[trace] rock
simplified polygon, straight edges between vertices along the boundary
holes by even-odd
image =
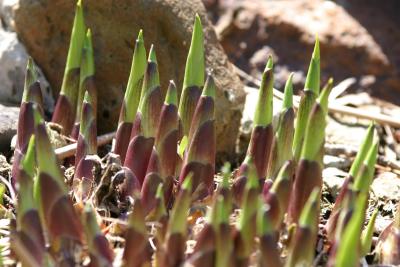
[[[11,140],[16,133],[17,129],[17,125],[19,112],[19,108],[15,107],[11,107],[5,106],[0,104],[0,152],[4,153],[8,153],[10,150],[10,146]]]
[[[244,99],[244,94],[240,80],[236,75],[226,56],[208,19],[203,5],[200,0],[183,1],[173,0],[141,0],[107,1],[84,0],[86,23],[92,29],[96,67],[96,83],[99,93],[99,102],[98,115],[100,132],[106,132],[115,130],[130,68],[134,42],[140,28],[143,28],[147,49],[153,42],[156,51],[159,64],[161,84],[166,91],[168,80],[173,79],[181,87],[188,48],[190,44],[192,26],[196,12],[200,15],[205,29],[206,66],[214,71],[218,88],[216,109],[217,131],[217,151],[232,154],[237,136]],[[14,18],[16,31],[30,53],[42,69],[55,91],[59,90],[63,75],[74,11],[74,1],[66,0],[49,0],[35,1],[19,0],[19,4],[14,6]]]
[[[26,64],[28,57],[26,50],[17,38],[17,33],[7,31],[0,27],[0,99],[0,103],[11,105],[19,105],[22,97],[24,84]],[[42,91],[44,98],[44,109],[49,112],[51,112],[54,105],[54,101],[48,84],[43,75],[39,75],[39,79],[41,83]],[[41,73],[39,69],[39,73]]]
[[[0,0],[0,16],[3,23],[4,28],[10,31],[13,31],[14,27],[13,12],[13,8],[18,2],[18,0]]]
[[[323,176],[323,183],[325,186],[327,191],[333,199],[335,199],[339,192],[347,175],[348,174],[340,169],[333,167],[328,167],[323,170],[322,178]]]
[[[24,85],[24,75],[27,58],[26,52],[22,45],[18,42],[16,33],[7,32],[0,29],[0,70],[1,68],[0,77],[0,102],[5,103],[19,103],[21,99]]]
[[[295,81],[295,89],[302,89],[311,55],[316,33],[319,37],[321,45],[322,82],[326,82],[329,77],[333,77],[338,82],[350,77],[355,77],[358,81],[351,89],[367,89],[375,95],[399,104],[400,80],[400,47],[395,45],[400,38],[400,34],[398,10],[400,5],[399,1],[389,0],[382,3],[372,0],[327,1],[319,0],[277,1],[246,0],[234,3],[223,1],[219,5],[209,5],[211,15],[219,12],[220,18],[216,24],[221,43],[233,63],[252,75],[260,75],[265,63],[260,64],[260,60],[265,60],[265,52],[275,55],[276,88],[283,88],[290,71],[301,71],[303,75],[297,73]]]
[[[371,186],[371,188],[377,198],[381,200],[387,201],[391,200],[396,201],[400,198],[400,179],[398,179],[397,175],[393,173],[389,172],[385,172],[380,174],[374,180]]]

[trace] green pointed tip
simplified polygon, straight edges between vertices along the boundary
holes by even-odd
[[[173,105],[176,106],[177,104],[178,99],[177,98],[177,91],[176,86],[173,80],[170,80],[167,92],[165,99],[165,104],[169,105]]]
[[[373,235],[374,231],[375,223],[378,213],[378,209],[375,209],[371,216],[366,228],[363,232],[361,237],[361,241],[362,255],[360,256],[365,256],[370,252],[371,248]]]
[[[264,127],[268,125],[272,122],[273,106],[273,88],[274,78],[272,69],[266,69],[263,74],[261,84],[259,89],[258,100],[254,117],[254,126],[260,126]]]
[[[314,188],[301,214],[299,221],[300,226],[306,227],[310,227],[312,228],[316,226],[319,212],[318,213],[319,203],[320,189],[318,188]]]
[[[139,42],[144,42],[143,31],[144,30],[140,29],[138,34],[137,39],[136,41]]]
[[[214,99],[215,99],[216,91],[216,87],[214,79],[212,75],[208,73],[207,78],[202,94],[204,96],[208,96],[213,98]]]
[[[183,89],[188,87],[195,86],[202,87],[204,84],[205,69],[204,54],[204,43],[203,45],[204,39],[203,28],[201,22],[200,16],[196,13],[193,29],[192,37],[187,59],[186,63],[184,79],[183,85]]]
[[[269,55],[268,58],[265,69],[263,70],[266,71],[268,69],[273,69],[273,59],[272,55]]]
[[[192,187],[192,181],[193,173],[189,173],[184,180],[184,182],[182,184],[182,189],[185,190],[190,190]]]
[[[29,56],[28,58],[27,65],[27,72],[30,72],[32,75],[33,79],[37,80],[37,73],[34,66],[34,62],[32,58],[32,57]]]
[[[293,107],[293,77],[294,73],[292,71],[289,76],[286,82],[284,92],[284,97],[282,106],[285,110]]]
[[[354,161],[349,172],[349,173],[352,177],[356,177],[360,169],[361,165],[365,158],[367,154],[370,147],[371,147],[374,135],[375,129],[375,125],[372,121],[369,127],[368,126],[367,132],[362,143]]]
[[[150,62],[157,63],[157,61],[155,49],[153,44],[152,43],[149,53],[148,61]]]
[[[305,90],[310,90],[314,92],[317,96],[319,94],[320,86],[320,49],[318,36],[316,36],[316,40],[313,52],[308,71],[305,84]]]
[[[360,240],[361,228],[363,224],[365,215],[365,207],[367,203],[368,194],[363,193],[358,196],[356,201],[355,208],[352,216],[344,230],[341,236],[340,245],[337,250],[335,266],[340,267],[355,266],[359,266],[360,256]]]
[[[84,52],[82,56],[81,67],[81,79],[82,77],[81,83],[84,79],[89,76],[93,76],[95,71],[94,61],[93,52],[92,35],[90,27],[86,32],[86,36],[83,44]]]
[[[333,87],[333,78],[330,78],[322,91],[318,99],[319,102],[324,111],[327,112],[328,105],[328,101],[330,93]]]
[[[22,102],[28,102],[29,100],[29,91],[30,87],[33,83],[37,81],[38,77],[38,76],[37,72],[35,68],[33,59],[30,57],[28,57],[27,65],[26,69],[24,89],[22,100]]]
[[[313,52],[312,57],[317,60],[320,60],[320,47],[318,34],[316,34],[315,41],[314,49]]]
[[[378,154],[379,141],[377,138],[373,143],[372,147],[370,148],[368,153],[365,159],[364,164],[370,169],[374,169]]]
[[[376,160],[377,160],[379,141],[375,140],[372,145],[369,149],[367,154],[363,162],[364,168],[360,168],[360,170],[357,175],[354,182],[354,186],[355,190],[364,192],[368,192],[373,179],[375,167]]]
[[[86,35],[86,28],[84,20],[83,8],[81,0],[79,0],[76,5],[75,17],[74,19],[71,37],[66,66],[66,72],[72,69],[79,68],[81,60],[81,55],[83,44]]]

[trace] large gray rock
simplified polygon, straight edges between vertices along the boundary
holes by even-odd
[[[17,129],[17,125],[19,112],[19,108],[15,107],[11,107],[5,106],[0,104],[0,152],[5,153],[6,153],[10,151],[10,146],[11,140],[16,133]]]
[[[159,63],[161,84],[165,89],[169,80],[173,78],[180,88],[183,78],[185,61],[190,43],[192,29],[195,13],[199,14],[204,25],[206,53],[206,66],[213,69],[218,87],[216,111],[217,123],[217,148],[219,152],[229,153],[233,152],[239,126],[244,96],[242,85],[235,73],[218,41],[211,24],[207,19],[204,7],[200,0],[183,1],[175,0],[133,0],[111,1],[84,0],[86,22],[93,32],[95,58],[96,66],[96,83],[99,93],[98,124],[101,132],[115,130],[127,80],[133,51],[134,40],[139,30],[143,28],[147,49],[153,42]],[[60,88],[66,57],[74,10],[74,1],[68,0],[43,0],[39,1],[19,0],[19,4],[14,7],[14,22],[16,31],[29,52],[40,66],[51,85],[56,91]]]
[[[17,35],[13,30],[13,8],[17,1],[18,0],[0,0],[0,18],[3,23],[0,26],[0,103],[11,105],[19,105],[22,97],[24,84],[26,64],[28,59],[28,54],[23,44],[18,40]],[[54,105],[54,101],[47,81],[41,73],[39,68],[39,79],[41,83],[44,100],[45,110],[51,112]]]

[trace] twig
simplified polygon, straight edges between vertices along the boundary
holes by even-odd
[[[370,120],[382,124],[387,124],[393,127],[400,128],[400,120],[390,116],[380,113],[373,113],[359,109],[347,106],[339,105],[334,103],[330,103],[328,108],[330,112],[335,113],[357,117],[357,118]],[[234,67],[236,71],[237,71],[238,75],[247,80],[253,83],[260,87],[261,81],[251,76],[242,70],[235,66]],[[273,91],[274,96],[279,99],[283,99],[283,93],[274,88]],[[298,108],[300,96],[293,96],[293,103],[295,108]]]
[[[63,147],[55,149],[55,152],[59,159],[61,160],[74,155],[76,150],[77,145],[78,144],[74,143]],[[106,144],[110,142],[115,136],[115,132],[111,132],[97,137],[97,146],[101,146]]]

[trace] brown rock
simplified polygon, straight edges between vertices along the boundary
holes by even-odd
[[[106,132],[115,130],[118,119],[119,111],[128,77],[135,39],[139,30],[143,29],[147,49],[154,42],[160,69],[161,86],[167,88],[168,80],[174,79],[178,85],[182,84],[187,53],[190,43],[192,27],[195,13],[199,13],[205,30],[206,66],[214,70],[218,87],[216,111],[217,125],[217,148],[219,152],[229,153],[233,152],[239,126],[244,97],[242,85],[218,42],[216,35],[210,23],[206,17],[204,6],[200,0],[183,1],[175,0],[132,0],[110,1],[84,0],[86,24],[92,29],[93,35],[95,60],[96,66],[96,83],[99,93],[98,123],[100,132]],[[37,63],[41,67],[56,93],[60,90],[74,12],[74,1],[68,0],[44,0],[38,1],[20,0],[19,5],[15,5],[15,28],[20,38]]]
[[[275,55],[276,86],[281,89],[290,71],[296,71],[295,79],[296,89],[301,89],[310,59],[316,34],[319,35],[321,46],[321,57],[322,79],[324,83],[331,76],[338,82],[350,77],[355,77],[358,82],[353,88],[369,89],[375,95],[399,104],[400,80],[400,47],[397,42],[400,38],[400,18],[398,14],[400,2],[395,0],[382,1],[368,0],[329,1],[317,0],[279,1],[245,0],[234,4],[224,0],[217,8],[210,6],[210,13],[214,16],[217,11],[220,17],[216,25],[217,32],[224,48],[232,62],[248,72],[259,75],[265,63],[260,65],[259,55],[265,61],[265,50]],[[377,78],[370,84],[366,85],[362,83],[365,76],[373,76]],[[279,75],[281,71],[285,75]]]

